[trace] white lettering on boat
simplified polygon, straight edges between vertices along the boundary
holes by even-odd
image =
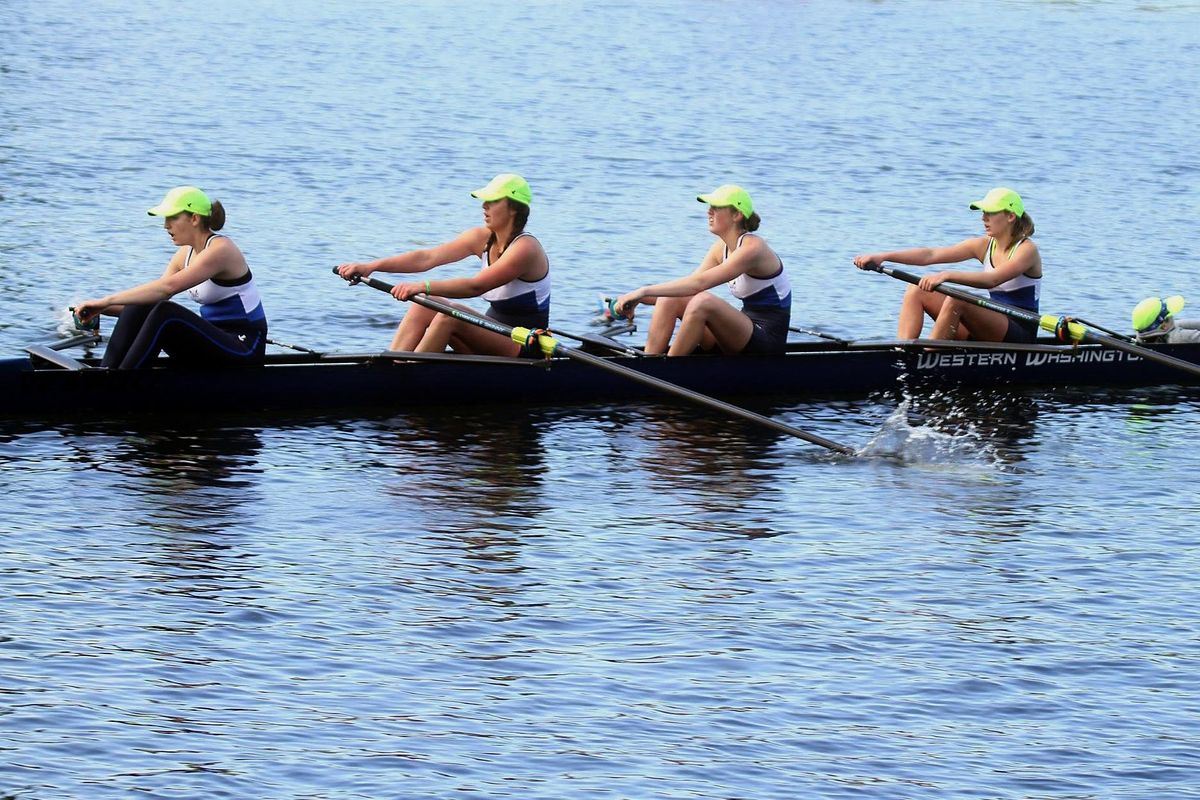
[[[1097,350],[1028,353],[1026,359],[1026,366],[1042,366],[1048,364],[1111,362],[1128,360],[1133,362],[1141,359],[1137,356],[1120,351],[1108,349],[1095,349]]]
[[[1017,362],[1017,353],[995,353],[922,353],[918,355],[917,370],[969,367],[992,366],[1015,366]]]
[[[918,353],[917,370],[925,370],[1006,366],[1017,367],[1019,353],[1013,352],[979,353]],[[1124,361],[1134,362],[1142,360],[1139,356],[1111,349],[1100,348],[1086,350],[1025,352],[1022,366],[1037,367],[1062,364],[1105,363]]]

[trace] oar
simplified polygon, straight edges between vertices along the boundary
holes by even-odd
[[[853,343],[848,340],[816,330],[794,326],[789,326],[787,331],[808,335],[833,341],[847,345]]]
[[[1130,343],[1116,336],[1098,333],[1075,319],[1063,316],[1043,315],[1004,304],[942,283],[934,289],[940,293],[1016,319],[1037,324],[1041,329],[1061,335],[1065,333],[1072,341],[1094,343],[1124,352],[1184,371],[1194,376],[1200,376],[1200,365]],[[862,268],[878,272],[914,285],[919,285],[920,277],[905,271],[881,265],[872,265]]]
[[[296,351],[316,356],[322,356],[325,354],[310,348],[285,342],[272,338],[265,338],[266,343],[279,347]]]
[[[520,344],[526,343],[532,335],[545,355],[570,358],[644,384],[711,409],[727,413],[846,455],[855,455],[854,449],[747,410],[609,361],[574,348],[565,347],[548,334],[539,334],[527,328],[508,326],[432,299],[423,293],[410,296],[409,301],[462,321],[508,337]],[[394,287],[390,284],[373,278],[363,278],[358,281],[381,291],[390,293]]]
[[[587,334],[574,334],[563,330],[553,329],[549,333],[557,336],[569,338],[579,342],[592,345],[627,356],[644,357],[648,356],[645,352],[619,343],[604,334],[593,335]]]
[[[45,345],[52,350],[58,351],[81,345],[91,345],[99,343],[102,338],[98,333],[90,333],[80,332],[73,336],[60,339]]]

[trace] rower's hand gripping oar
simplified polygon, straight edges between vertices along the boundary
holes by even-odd
[[[547,357],[560,356],[580,361],[704,406],[762,425],[845,455],[856,455],[854,449],[725,402],[668,382],[582,351],[564,346],[548,334],[521,327],[511,327],[432,299],[422,292],[408,297],[409,301],[462,321],[505,336],[522,345],[535,340],[539,348]],[[373,278],[346,278],[351,283],[362,283],[390,294],[394,286]],[[339,274],[336,267],[334,273]]]
[[[1115,336],[1096,332],[1079,321],[1069,317],[1045,314],[1041,315],[1031,311],[1003,304],[955,287],[939,284],[934,291],[1016,319],[1036,324],[1041,329],[1054,333],[1062,340],[1068,339],[1073,342],[1089,342],[1119,350],[1184,371],[1194,376],[1200,376],[1200,365],[1131,343]],[[865,270],[878,272],[914,285],[919,285],[921,278],[911,273],[879,264],[870,264],[859,268]]]

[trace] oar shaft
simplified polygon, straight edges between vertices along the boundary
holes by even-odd
[[[642,383],[664,392],[684,398],[700,405],[744,419],[802,439],[811,443],[851,456],[856,452],[851,448],[745,409],[626,367],[608,361],[600,357],[571,348],[565,348],[560,345],[555,349],[555,354],[569,357]]]
[[[1076,341],[1091,342],[1114,349],[1187,372],[1192,375],[1200,377],[1200,365],[1124,341],[1116,337],[1096,332],[1079,322],[1067,320],[1066,326],[1071,338]],[[1054,332],[1061,318],[1052,315],[1042,315],[1023,309],[1007,305],[943,283],[935,287],[935,291],[1014,318],[1037,324],[1042,329]],[[919,285],[920,277],[911,273],[879,264],[877,271],[914,285]]]
[[[735,416],[846,455],[855,455],[854,449],[748,410],[702,394],[579,350],[563,346],[545,333],[538,336],[540,348],[549,355],[557,355],[580,361],[670,394],[687,399],[697,404]],[[438,301],[419,293],[408,297],[409,301],[496,333],[515,339],[514,330],[519,334],[523,331]],[[365,278],[360,281],[378,290],[390,293],[394,286],[373,278]]]

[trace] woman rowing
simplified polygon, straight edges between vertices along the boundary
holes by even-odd
[[[618,298],[614,304],[615,313],[631,317],[637,303],[654,305],[645,348],[647,353],[666,353],[671,356],[690,354],[697,350],[739,354],[781,353],[785,348],[791,309],[791,288],[780,258],[756,232],[761,222],[748,193],[737,185],[722,185],[709,194],[696,196],[700,202],[708,203],[708,230],[717,237],[693,273],[670,281],[640,287]],[[721,283],[728,283],[731,293],[743,302],[740,310],[707,291]],[[677,321],[681,321],[677,335],[672,339]]]
[[[1018,194],[1010,189],[1000,187],[992,190],[981,200],[971,204],[969,208],[981,211],[985,234],[945,247],[928,247],[858,255],[853,262],[861,270],[889,262],[919,266],[954,263],[975,259],[983,264],[983,271],[942,271],[922,276],[919,285],[908,288],[902,302],[897,331],[898,339],[920,338],[926,314],[935,320],[930,338],[1006,342],[1031,342],[1036,339],[1037,325],[937,293],[935,288],[945,282],[986,289],[994,301],[1038,313],[1043,266],[1037,247],[1030,238],[1034,232],[1034,224]]]
[[[80,323],[88,323],[102,313],[119,315],[101,364],[120,369],[134,369],[148,365],[160,352],[167,352],[172,364],[185,363],[253,364],[262,362],[267,336],[267,320],[253,277],[241,250],[226,235],[218,233],[227,219],[223,206],[194,186],[175,187],[147,214],[164,218],[164,227],[177,247],[161,278],[74,306]],[[200,315],[169,300],[184,290],[200,305]]]
[[[454,240],[428,249],[417,250],[362,263],[346,263],[338,266],[338,273],[347,280],[369,276],[372,272],[420,273],[473,256],[482,258],[482,269],[471,277],[400,283],[391,292],[400,301],[419,293],[439,298],[482,298],[490,303],[487,316],[507,326],[543,329],[549,324],[550,282],[548,258],[539,241],[524,229],[530,212],[531,191],[526,181],[517,174],[502,174],[470,195],[482,201],[484,225],[461,232]],[[512,356],[520,354],[524,348],[508,338],[414,304],[407,311],[391,343],[392,351],[443,352],[449,345],[455,352]]]

